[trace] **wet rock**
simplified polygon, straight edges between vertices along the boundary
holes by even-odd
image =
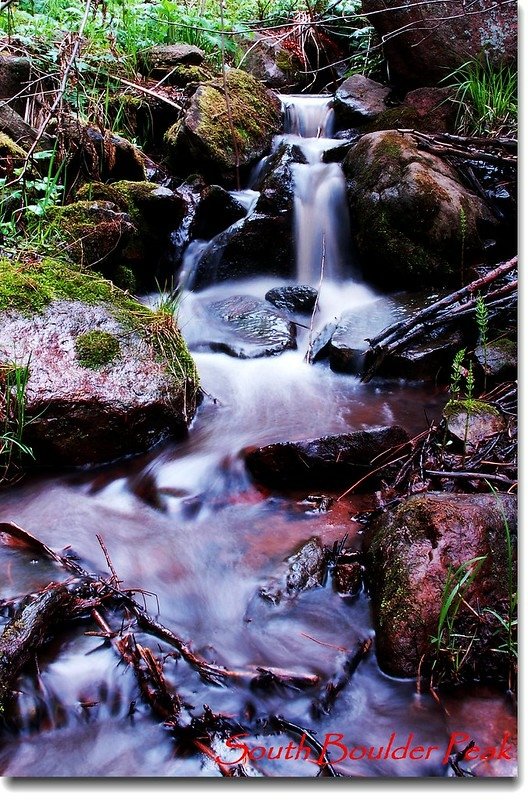
[[[324,485],[341,486],[359,479],[371,471],[373,460],[389,449],[408,441],[408,434],[398,425],[376,429],[362,430],[303,441],[274,443],[260,448],[245,450],[244,455],[246,465],[255,480],[259,483],[283,489],[314,487]]]
[[[181,173],[182,167],[188,172],[197,169],[209,178],[234,181],[238,166],[243,172],[262,158],[271,145],[272,137],[281,127],[281,110],[278,98],[251,76],[243,71],[233,69],[228,71],[226,78],[229,95],[232,126],[228,123],[228,113],[222,80],[215,80],[202,83],[193,95],[188,109],[184,117],[167,131],[165,139],[169,160],[176,172]]]
[[[484,347],[480,344],[475,350],[475,356],[479,364],[482,371],[487,377],[497,381],[511,381],[516,379],[518,366],[517,348],[517,344],[513,341],[507,338],[503,338],[488,344]]]
[[[387,109],[386,100],[390,93],[390,89],[362,75],[356,74],[344,81],[335,93],[334,107],[337,123],[341,127],[358,125],[372,120]]]
[[[239,220],[246,216],[246,209],[223,188],[215,185],[206,187],[202,193],[197,208],[191,231],[191,238],[209,240],[218,235]]]
[[[199,349],[208,349],[240,358],[255,358],[276,355],[287,349],[296,349],[296,332],[295,325],[283,316],[270,304],[251,296],[238,295],[208,303],[205,309],[208,322],[204,339],[193,342],[193,347]]]
[[[365,353],[368,348],[367,338],[371,338],[393,322],[398,311],[402,314],[397,303],[387,298],[382,298],[371,303],[368,307],[344,312],[339,320],[331,337],[328,349],[328,353],[331,368],[335,371],[356,374],[361,372],[364,361]]]
[[[475,451],[481,443],[506,429],[506,422],[502,414],[493,406],[485,402],[474,400],[451,401],[445,406],[443,414],[449,434],[464,444],[466,451]]]
[[[356,594],[361,590],[362,584],[362,569],[361,564],[357,561],[348,561],[343,559],[337,563],[333,571],[333,585],[336,592],[343,595],[352,595]]]
[[[364,135],[352,149],[343,164],[348,184],[348,193],[355,229],[355,241],[362,264],[369,269],[364,277],[384,288],[410,288],[414,290],[454,284],[460,279],[462,244],[466,263],[484,253],[483,237],[496,228],[496,220],[484,203],[462,185],[453,169],[437,157],[418,149],[413,137],[390,130]]]
[[[357,142],[360,137],[359,131],[355,136],[349,138],[341,144],[330,148],[324,151],[322,158],[323,163],[340,163],[347,155],[353,145]]]
[[[326,324],[314,337],[310,351],[310,362],[313,363],[323,360],[328,357],[330,343],[333,335],[337,327],[337,321],[333,321]]]
[[[139,68],[141,73],[146,76],[158,79],[166,78],[166,82],[171,83],[171,77],[166,77],[170,73],[182,65],[187,66],[199,66],[203,63],[205,56],[204,52],[196,46],[183,43],[177,43],[169,45],[158,45],[148,48],[140,54],[139,63]]]
[[[515,63],[517,55],[517,9],[515,4],[497,3],[493,0],[481,0],[478,14],[468,14],[462,0],[428,3],[415,2],[389,3],[384,0],[363,0],[362,12],[369,15],[371,23],[384,41],[384,53],[387,60],[392,81],[415,85],[422,85],[437,82],[472,58],[480,58],[485,54],[492,64]]]
[[[319,538],[313,537],[307,542],[294,554],[286,562],[284,574],[276,578],[268,585],[260,588],[259,593],[262,598],[276,605],[283,599],[293,598],[304,591],[323,585],[326,576],[327,560],[325,550]]]
[[[284,144],[268,158],[255,186],[260,195],[252,212],[246,217],[216,238],[204,254],[197,267],[194,288],[198,289],[222,281],[268,274],[287,277],[291,274],[294,262],[294,236],[293,232],[294,196],[294,185],[293,166],[297,163],[305,163],[305,158],[298,147]]]
[[[431,637],[437,633],[443,594],[449,571],[456,570],[471,559],[482,556],[486,557],[475,579],[468,588],[465,598],[469,606],[479,609],[482,621],[468,665],[471,677],[489,678],[487,671],[494,668],[500,671],[507,668],[505,655],[490,652],[496,643],[497,619],[483,609],[491,609],[505,617],[508,607],[508,562],[504,515],[508,523],[515,553],[517,498],[508,494],[449,494],[444,492],[420,495],[405,500],[394,510],[385,511],[367,535],[367,567],[374,612],[378,660],[382,669],[392,675],[410,677],[417,675],[423,654],[431,654]],[[475,615],[462,603],[456,622],[456,632],[467,636],[475,622]]]
[[[313,309],[317,300],[317,292],[313,287],[304,285],[288,286],[274,288],[268,291],[265,296],[265,300],[269,302],[277,308],[300,313],[310,313]]]
[[[77,466],[107,462],[149,449],[170,435],[183,435],[195,409],[198,389],[194,364],[176,327],[160,329],[160,318],[94,273],[74,271],[65,263],[48,260],[24,264],[2,260],[0,264],[0,361],[28,367],[25,414],[28,421],[26,443],[33,447],[38,462]]]
[[[94,266],[103,270],[120,263],[124,250],[137,232],[130,216],[124,213],[113,203],[105,201],[96,201],[82,200],[63,207],[54,207],[49,210],[48,217],[57,234],[64,243],[64,251],[71,260],[84,268]]]
[[[454,132],[457,113],[457,106],[453,101],[448,90],[434,87],[424,87],[409,92],[402,103],[387,109],[381,113],[371,122],[364,126],[364,132],[403,129],[412,129],[435,134],[446,132]]]
[[[306,79],[306,73],[303,64],[293,51],[285,48],[280,39],[264,36],[257,33],[251,41],[244,42],[246,51],[242,61],[242,68],[271,89],[295,91],[301,89]],[[304,81],[302,74],[304,70]]]
[[[390,354],[385,358],[378,370],[378,374],[388,377],[404,378],[410,380],[443,380],[448,381],[453,359],[457,352],[471,341],[468,332],[462,327],[449,324],[431,333],[426,331],[419,342],[399,352]]]

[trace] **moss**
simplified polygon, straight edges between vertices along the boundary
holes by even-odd
[[[0,132],[0,158],[4,158],[8,157],[16,159],[25,159],[27,154],[25,150],[13,141],[7,134]]]
[[[121,351],[120,345],[118,339],[110,333],[98,330],[94,330],[80,335],[76,338],[75,347],[77,358],[81,366],[92,369],[98,369],[109,364],[117,358]]]
[[[194,83],[200,83],[211,79],[212,75],[210,71],[201,66],[180,64],[173,69],[170,74],[169,82],[173,85],[181,87],[185,87],[189,84]]]
[[[120,288],[131,293],[135,291],[137,287],[137,280],[133,270],[129,267],[125,265],[120,265],[114,269],[112,276],[112,281]]]
[[[467,400],[450,400],[444,408],[443,415],[448,420],[461,413],[471,416],[486,415],[494,416],[498,418],[502,418],[501,413],[493,406],[485,402],[473,399]]]

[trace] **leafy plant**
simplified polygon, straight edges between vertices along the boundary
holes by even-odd
[[[33,457],[33,451],[24,441],[28,421],[26,413],[26,391],[29,375],[29,366],[21,366],[14,364],[2,364],[0,368],[0,487],[3,482],[12,480],[19,468],[24,457]]]
[[[482,59],[471,59],[449,75],[445,80],[450,82],[447,87],[454,91],[455,101],[458,105],[458,125],[460,132],[469,135],[506,135],[515,130],[517,118],[517,73],[513,66],[505,65],[494,65],[485,55]]]
[[[456,569],[449,567],[443,592],[436,634],[431,637],[431,643],[436,649],[432,671],[434,675],[436,668],[440,668],[443,674],[456,678],[460,675],[462,668],[467,660],[477,635],[477,628],[470,634],[464,634],[457,631],[457,622],[462,604],[467,605],[466,597],[469,590],[476,578],[487,556],[476,556],[463,563]]]
[[[476,319],[479,335],[479,341],[481,346],[482,346],[484,358],[484,387],[486,387],[487,367],[488,341],[489,319],[489,314],[488,309],[481,295],[479,294],[476,299]]]

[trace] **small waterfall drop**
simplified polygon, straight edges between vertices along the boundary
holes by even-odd
[[[345,178],[340,164],[323,162],[323,154],[342,142],[332,139],[334,114],[331,104],[332,98],[327,96],[301,96],[289,95],[282,98],[284,111],[285,129],[283,139],[300,147],[307,163],[293,165],[295,188],[295,212],[296,274],[298,282],[317,286],[322,276],[337,281],[353,276],[351,261],[351,240]]]

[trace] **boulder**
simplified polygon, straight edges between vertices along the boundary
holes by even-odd
[[[386,101],[391,89],[362,75],[356,74],[345,80],[340,86],[335,94],[334,107],[337,124],[342,127],[359,125],[371,121],[387,109]]]
[[[302,63],[293,50],[288,49],[282,45],[282,38],[275,38],[271,36],[266,36],[256,33],[253,41],[243,42],[246,51],[240,62],[242,68],[269,88],[279,90],[292,92],[300,90],[305,82],[307,76],[304,70],[304,79],[302,73],[304,68]]]
[[[415,139],[410,135],[389,130],[364,135],[346,156],[343,166],[346,175],[356,244],[361,261],[365,269],[365,278],[385,289],[446,287],[459,281],[462,265],[483,255],[483,236],[494,230],[497,222],[483,201],[466,189],[460,182],[455,171],[438,157],[418,149]]]
[[[26,392],[24,441],[33,448],[38,462],[55,463],[63,467],[107,462],[149,449],[170,435],[183,435],[196,407],[198,386],[195,368],[186,346],[171,317],[150,311],[125,293],[93,273],[76,271],[63,262],[53,261],[18,263],[5,259],[0,261],[0,362],[14,364],[29,369]]]
[[[364,476],[372,470],[372,462],[391,448],[404,444],[409,438],[407,433],[397,425],[375,429],[361,430],[304,441],[274,443],[260,448],[248,449],[244,452],[245,463],[252,476],[258,483],[282,489],[307,488],[330,485],[334,488],[349,484]],[[377,463],[381,468],[383,463],[380,459]],[[381,469],[378,480],[383,477]]]
[[[380,113],[376,118],[363,127],[364,132],[400,129],[412,129],[435,134],[450,132],[455,132],[458,105],[452,99],[451,92],[446,89],[434,87],[423,87],[408,92],[401,104],[393,106]]]
[[[463,0],[424,3],[417,0],[362,0],[362,12],[369,16],[372,25],[383,39],[383,47],[392,81],[421,86],[439,81],[471,59],[485,54],[492,64],[516,63],[517,51],[517,7],[515,3],[498,3],[494,0],[479,0],[475,9],[470,11]]]
[[[30,82],[32,69],[30,59],[25,56],[15,55],[3,50],[0,54],[0,101],[7,101],[15,110],[23,115],[26,104],[26,98],[19,95],[25,95],[26,84]]]
[[[63,251],[67,257],[83,268],[93,267],[103,271],[120,263],[125,249],[137,232],[130,216],[122,211],[113,202],[101,201],[81,200],[62,207],[53,207],[48,210],[47,215],[53,233],[63,244]]]
[[[414,496],[403,501],[394,509],[384,511],[366,536],[368,582],[372,596],[378,661],[383,670],[398,677],[414,677],[421,667],[423,675],[436,652],[431,645],[431,638],[437,634],[442,600],[448,576],[472,559],[486,556],[473,582],[468,586],[465,599],[471,608],[478,609],[481,622],[465,604],[461,604],[456,622],[456,633],[471,636],[476,622],[478,630],[467,665],[471,677],[489,678],[488,671],[494,668],[504,672],[508,661],[502,653],[493,653],[501,625],[488,609],[505,616],[509,603],[508,591],[509,579],[507,541],[504,524],[507,520],[514,550],[512,558],[515,562],[516,512],[516,497],[509,494],[451,494],[443,492]]]
[[[227,104],[222,80],[214,80],[201,84],[193,95],[188,109],[184,117],[167,131],[165,139],[169,161],[178,174],[197,170],[209,178],[232,182],[236,179],[237,169],[244,173],[268,151],[273,137],[281,126],[281,108],[278,98],[250,75],[240,70],[231,69],[226,73],[226,82],[229,99],[229,109]]]
[[[296,286],[287,286],[274,288],[268,291],[265,296],[265,300],[269,302],[277,308],[293,312],[306,313],[312,312],[317,300],[317,291],[311,286],[300,285]]]
[[[223,352],[238,358],[255,358],[276,355],[288,349],[296,349],[296,326],[282,315],[270,304],[251,296],[238,295],[209,302],[205,308],[206,320],[203,337],[192,342],[193,349]]]
[[[299,148],[288,144],[283,144],[267,159],[254,188],[261,192],[257,202],[250,214],[214,239],[204,253],[197,266],[193,288],[197,289],[222,281],[268,274],[287,276],[292,273],[295,258],[294,245],[294,181],[293,168],[296,163],[304,163],[305,159]]]
[[[398,317],[404,317],[402,306],[390,298],[381,298],[371,303],[367,307],[345,311],[340,318],[332,334],[326,353],[329,357],[332,370],[339,372],[357,374],[361,372],[364,362],[365,353],[368,348],[367,338],[372,338],[390,324]]]
[[[171,84],[172,74],[180,67],[199,67],[203,63],[205,56],[204,52],[196,46],[182,43],[167,45],[156,45],[145,50],[140,54],[139,63],[140,72],[144,75],[158,80],[166,78],[165,82]]]

